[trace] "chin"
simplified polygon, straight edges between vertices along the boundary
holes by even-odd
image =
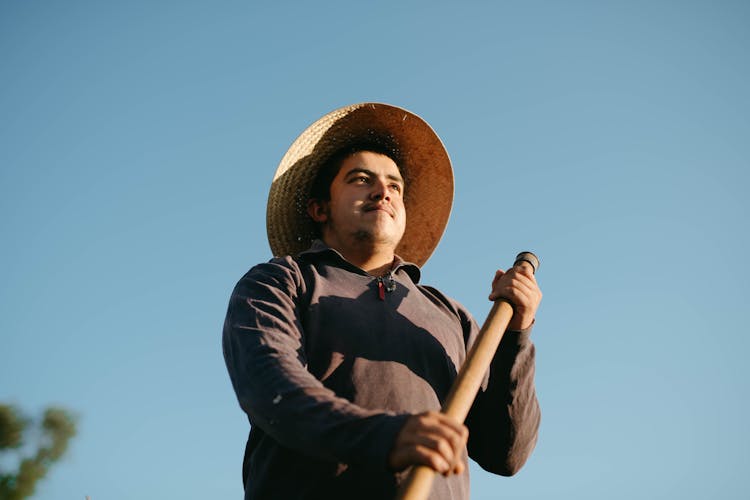
[[[374,244],[391,246],[395,248],[400,240],[400,237],[394,234],[379,232],[375,232],[368,230],[360,230],[355,233],[355,240],[362,242],[366,242]]]

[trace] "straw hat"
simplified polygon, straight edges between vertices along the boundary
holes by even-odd
[[[328,158],[348,144],[373,136],[388,136],[398,147],[401,167],[405,169],[409,180],[404,199],[407,219],[406,230],[395,252],[404,259],[421,266],[425,263],[436,247],[445,229],[451,210],[453,194],[453,177],[450,159],[439,137],[423,119],[408,111],[394,106],[377,103],[361,103],[340,108],[329,113],[310,125],[292,144],[282,159],[275,174],[269,194],[267,209],[267,227],[268,239],[274,256],[295,255],[307,249],[316,237],[315,225],[306,212],[312,184],[320,168]]]

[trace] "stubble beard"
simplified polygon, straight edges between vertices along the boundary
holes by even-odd
[[[385,237],[377,238],[372,231],[364,230],[366,229],[359,229],[353,234],[355,241],[361,243],[380,244],[393,243],[391,237]]]
[[[379,237],[371,230],[363,228],[360,228],[351,233],[353,240],[359,244],[378,245],[386,244],[395,247],[397,246],[398,242],[394,242],[392,235],[384,235]],[[325,226],[326,230],[335,234],[337,226],[335,220],[331,217],[329,211]]]

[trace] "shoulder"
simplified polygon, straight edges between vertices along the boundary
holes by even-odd
[[[272,259],[266,262],[257,264],[244,274],[237,283],[234,290],[234,294],[246,295],[247,291],[271,288],[285,290],[290,293],[304,288],[304,282],[303,273],[300,263],[291,256],[285,256]]]

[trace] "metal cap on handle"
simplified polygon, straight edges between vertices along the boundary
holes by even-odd
[[[514,266],[521,264],[522,262],[526,262],[532,267],[534,274],[539,269],[540,262],[537,256],[531,252],[522,252],[518,254],[514,263]]]

